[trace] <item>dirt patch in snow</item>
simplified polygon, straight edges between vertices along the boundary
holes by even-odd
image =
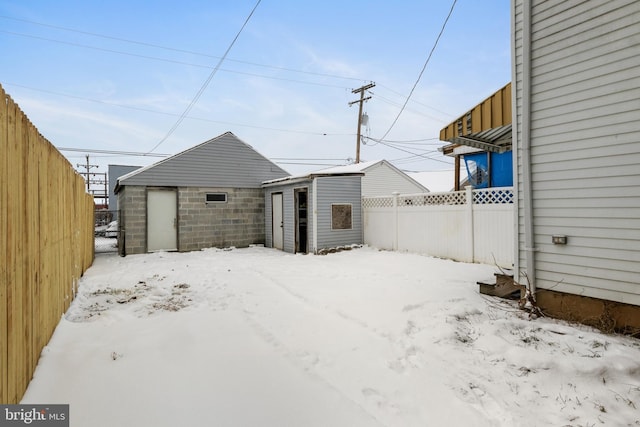
[[[160,284],[166,277],[155,275],[149,280],[142,280],[130,287],[116,288],[108,286],[80,295],[76,304],[67,314],[67,320],[78,322],[90,321],[98,316],[102,316],[109,312],[116,310],[127,310],[135,312],[138,317],[144,317],[159,311],[165,311],[176,312],[189,306],[193,302],[191,285],[184,283],[170,285]]]

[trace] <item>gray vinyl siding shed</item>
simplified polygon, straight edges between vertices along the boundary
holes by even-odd
[[[118,196],[118,205],[121,213],[119,247],[121,255],[150,252],[149,238],[158,235],[150,232],[152,225],[164,231],[174,228],[176,244],[171,250],[188,251],[212,247],[245,247],[251,244],[264,244],[264,198],[261,182],[290,175],[232,133],[228,132],[173,156],[120,177],[117,182],[115,191]],[[162,213],[155,209],[148,209],[149,196],[160,192],[175,192],[175,217],[156,226],[155,218]],[[224,201],[207,200],[212,196],[224,196]]]
[[[640,65],[640,2],[634,0],[553,2],[538,0],[512,0],[513,97],[514,113],[513,139],[516,143],[514,165],[517,200],[517,253],[515,270],[525,284],[524,272],[539,288],[640,306]],[[567,235],[567,245],[552,244],[552,235]]]
[[[273,231],[272,220],[273,216],[272,194],[282,193],[283,198],[282,202],[283,208],[283,251],[290,253],[297,253],[295,242],[295,209],[294,205],[295,199],[295,191],[303,189],[308,190],[308,206],[309,212],[313,212],[313,188],[311,180],[303,180],[295,183],[270,186],[264,189],[265,205],[265,246],[273,249]],[[301,252],[313,252],[312,248],[315,247],[312,230],[308,228],[307,236],[308,246],[307,251]]]
[[[308,247],[306,252],[317,253],[321,250],[363,243],[363,233],[361,195],[361,172],[325,174],[321,171],[316,174],[274,180],[265,182],[263,186],[265,193],[265,246],[274,247],[273,215],[272,194],[282,194],[283,204],[283,248],[285,252],[295,253],[299,252],[296,247],[296,216],[295,195],[296,191],[305,190],[307,195],[307,236]],[[333,229],[333,210],[335,205],[350,206],[351,227],[344,229]]]

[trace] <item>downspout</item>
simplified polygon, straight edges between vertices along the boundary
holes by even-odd
[[[522,86],[522,114],[521,139],[523,195],[524,237],[524,248],[526,255],[526,262],[525,266],[528,283],[531,293],[535,298],[536,288],[535,255],[537,250],[534,239],[533,208],[531,161],[531,146],[530,141],[531,131],[531,18],[532,0],[523,0],[523,51],[522,58],[523,63]]]

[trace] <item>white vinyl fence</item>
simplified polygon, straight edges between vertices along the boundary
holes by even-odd
[[[413,252],[465,262],[474,262],[499,265],[508,268],[513,267],[514,257],[514,204],[512,187],[507,187],[472,190],[470,187],[463,191],[444,193],[431,193],[404,195],[396,194],[391,196],[363,198],[364,242],[370,246],[382,249]]]

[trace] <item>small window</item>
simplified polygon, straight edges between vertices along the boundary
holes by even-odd
[[[331,213],[332,214],[331,221],[333,230],[343,230],[352,229],[352,204],[332,204],[331,207],[332,208]]]
[[[206,203],[226,203],[227,201],[227,193],[206,193]]]

